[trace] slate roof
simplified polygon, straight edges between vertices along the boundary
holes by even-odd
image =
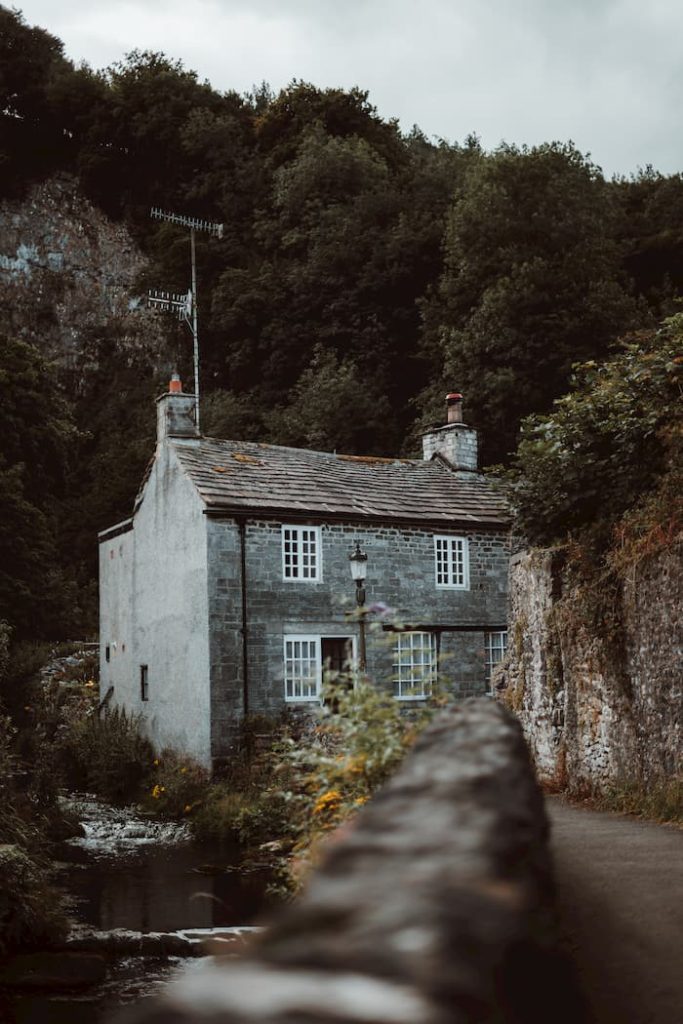
[[[370,519],[387,523],[467,524],[489,526],[506,526],[510,523],[507,505],[500,491],[491,480],[473,474],[471,480],[457,477],[440,458],[427,461],[352,456],[256,443],[205,438],[197,445],[174,445],[182,466],[196,487],[209,512],[251,513],[345,520]]]

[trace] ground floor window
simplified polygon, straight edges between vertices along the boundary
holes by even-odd
[[[507,649],[507,631],[488,632],[485,636],[485,654],[486,680],[490,685],[494,668],[503,660]]]
[[[140,697],[142,701],[147,701],[149,698],[149,680],[148,665],[140,665]]]
[[[406,700],[424,698],[429,695],[436,680],[437,668],[437,638],[433,632],[397,632],[394,645],[392,678],[394,695],[397,699]]]
[[[284,667],[285,699],[292,702],[319,701],[321,696],[323,674],[325,670],[341,673],[351,669],[353,664],[355,647],[353,638],[347,636],[287,635],[284,639]]]

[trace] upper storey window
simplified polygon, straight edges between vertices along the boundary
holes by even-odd
[[[448,536],[434,536],[435,562],[435,576],[436,586],[442,588],[469,589],[469,550],[467,538]]]
[[[300,580],[314,582],[321,580],[321,544],[319,527],[282,525],[282,545],[283,579],[288,580]]]

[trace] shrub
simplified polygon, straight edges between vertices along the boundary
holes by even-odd
[[[76,788],[85,788],[112,802],[124,802],[136,799],[147,785],[154,756],[152,745],[141,732],[139,717],[116,707],[99,717],[95,715],[74,722],[63,737],[60,746],[68,784]]]
[[[285,738],[281,748],[279,771],[286,801],[290,807],[297,836],[295,850],[298,872],[315,854],[319,841],[360,809],[395,770],[420,731],[431,717],[440,698],[437,694],[430,703],[410,717],[403,713],[400,706],[390,694],[359,677],[352,689],[331,675],[325,684],[324,703],[318,723],[303,744]]]
[[[358,677],[353,688],[331,673],[324,684],[324,703],[315,717],[301,721],[285,719],[270,748],[252,761],[248,785],[237,793],[231,781],[214,784],[192,824],[198,835],[228,836],[248,844],[259,844],[278,859],[283,890],[296,889],[310,862],[316,857],[322,839],[360,809],[392,773],[441,699],[436,694],[431,704],[408,717],[389,693]]]
[[[577,368],[571,393],[556,401],[551,415],[526,419],[516,459],[513,492],[520,528],[533,543],[546,544],[563,539],[568,532],[602,528],[602,544],[609,542],[612,525],[628,510],[641,503],[644,495],[654,490],[663,476],[674,469],[680,457],[683,422],[680,399],[683,380],[683,313],[666,320],[659,331],[637,335],[623,342],[620,351],[605,363],[588,362]]]
[[[19,949],[35,946],[61,937],[66,927],[61,895],[48,883],[49,866],[46,856],[47,846],[45,836],[33,819],[33,809],[17,790],[17,782],[23,773],[12,747],[16,731],[8,716],[0,716],[0,955]]]
[[[237,791],[224,781],[210,787],[204,801],[192,823],[194,833],[200,838],[232,839],[246,846],[253,846],[269,842],[284,842],[290,837],[291,821],[288,813],[289,807],[284,794],[276,788],[256,792],[253,788],[246,792]]]
[[[208,773],[201,765],[189,758],[167,749],[152,761],[146,784],[145,804],[164,817],[180,818],[191,814],[204,798],[209,782]]]
[[[646,784],[640,781],[615,781],[608,786],[604,792],[595,796],[595,803],[601,808],[626,814],[631,814],[664,822],[683,822],[683,778],[675,778],[667,781],[653,782]]]
[[[18,845],[0,843],[0,955],[23,949],[49,944],[63,937],[66,931],[66,922],[62,895],[45,881],[47,864]]]

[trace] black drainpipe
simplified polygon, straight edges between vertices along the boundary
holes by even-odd
[[[246,554],[246,523],[245,519],[239,519],[238,524],[240,540],[240,550],[241,570],[240,574],[241,586],[241,609],[242,657],[243,685],[243,712],[245,721],[249,713],[249,686],[248,663],[248,624],[247,601]]]

